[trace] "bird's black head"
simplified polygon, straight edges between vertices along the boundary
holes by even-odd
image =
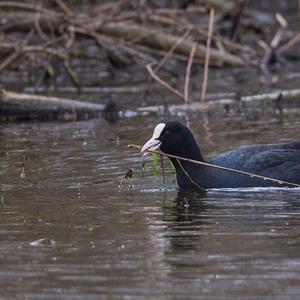
[[[160,150],[165,153],[194,159],[202,160],[202,157],[199,148],[191,131],[185,126],[179,122],[171,121],[172,122],[162,123],[158,124],[155,128],[152,137],[145,144],[142,149],[142,152],[145,153],[149,151]]]

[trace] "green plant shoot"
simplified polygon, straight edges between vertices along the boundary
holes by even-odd
[[[9,146],[7,143],[5,146],[5,155],[7,161],[9,158]]]
[[[153,176],[157,176],[159,175],[158,170],[158,157],[157,153],[152,153],[153,170]]]

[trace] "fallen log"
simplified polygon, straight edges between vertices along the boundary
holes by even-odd
[[[49,96],[13,92],[2,89],[0,91],[0,117],[11,119],[43,119],[47,120],[52,119],[67,120],[65,121],[94,118],[96,117],[100,117],[105,107],[105,105],[70,99],[61,98]]]
[[[149,84],[151,83],[144,84],[139,82],[135,85],[117,86],[85,86],[80,89],[80,92],[85,94],[90,93],[113,94],[111,93],[118,94],[123,94],[128,93],[132,94],[139,93],[144,93],[150,90],[155,90],[153,89],[159,90],[160,86],[156,84]],[[78,89],[72,86],[44,87],[35,87],[29,86],[24,88],[24,92],[31,93],[47,93],[51,92],[62,93],[77,93]]]
[[[286,90],[278,91],[270,93],[261,94],[249,96],[245,96],[241,98],[242,103],[243,102],[262,101],[271,101],[278,100],[279,98],[282,100],[296,99],[300,100],[300,89],[294,89],[290,90]]]
[[[99,31],[106,34],[112,36],[125,39],[127,41],[135,41],[140,44],[146,45],[150,47],[156,48],[168,51],[177,41],[179,37],[173,34],[169,34],[152,30],[146,27],[135,25],[131,25],[124,23],[117,24],[106,24],[96,29]],[[244,66],[246,65],[245,61],[238,56],[211,48],[210,53],[211,59],[230,65],[235,66]],[[192,49],[195,42],[191,39],[187,39],[178,44],[174,52],[189,57]],[[206,46],[198,44],[195,54],[195,58],[204,59],[206,54]]]
[[[278,101],[284,101],[291,100],[300,101],[300,89],[295,89],[291,90],[286,90],[278,91],[270,93],[262,94],[247,96],[243,96],[240,98],[233,97],[229,94],[229,98],[214,99],[210,96],[211,100],[207,101],[186,103],[182,104],[169,105],[168,107],[162,105],[160,106],[155,106],[141,107],[137,109],[137,113],[150,113],[163,114],[168,113],[172,115],[176,115],[183,112],[206,112],[214,110],[217,108],[224,108],[230,105],[235,105],[232,107],[236,107],[240,104],[247,104],[259,102],[267,103],[272,102],[276,105]]]
[[[56,119],[69,121],[81,119],[88,119],[102,116],[107,117],[103,114],[107,109],[108,115],[117,114],[117,110],[111,111],[106,105],[49,96],[13,92],[1,89],[0,92],[0,118],[15,119],[40,119],[47,120]],[[243,104],[259,102],[273,102],[289,100],[300,100],[300,89],[293,90],[285,90],[271,93],[247,96],[243,96],[239,100],[229,93],[228,98],[224,98],[200,102],[196,102],[173,105],[167,107],[163,106],[153,106],[137,108],[137,114],[151,113],[160,114],[165,114],[167,109],[169,114],[174,115],[184,112],[205,112],[218,109],[222,109],[231,105],[236,108],[239,104]],[[212,95],[211,99],[218,97]]]

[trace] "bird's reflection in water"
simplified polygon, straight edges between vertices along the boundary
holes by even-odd
[[[188,190],[179,190],[174,201],[170,203],[166,203],[164,206],[164,221],[167,225],[167,231],[164,237],[168,239],[171,251],[179,251],[185,249],[193,249],[197,244],[202,231],[205,226],[205,212],[211,205],[206,205],[206,194]]]

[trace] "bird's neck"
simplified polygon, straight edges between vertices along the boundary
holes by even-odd
[[[185,160],[181,160],[173,157],[169,157],[176,171],[177,180],[179,187],[184,188],[195,188],[193,181],[197,181],[197,180],[205,170],[204,166],[191,162]],[[188,159],[197,161],[204,162],[204,159],[202,155],[198,146],[195,141],[191,141],[189,145],[185,145],[176,150],[176,156]]]
[[[206,174],[206,170],[205,166],[200,165],[196,163],[169,157],[175,169],[178,186],[181,188],[190,188],[194,189],[199,187],[200,185],[200,189],[203,188],[200,183],[198,185],[199,177],[200,179],[205,172]],[[197,157],[189,158],[195,160],[199,161],[203,161],[202,155]]]

